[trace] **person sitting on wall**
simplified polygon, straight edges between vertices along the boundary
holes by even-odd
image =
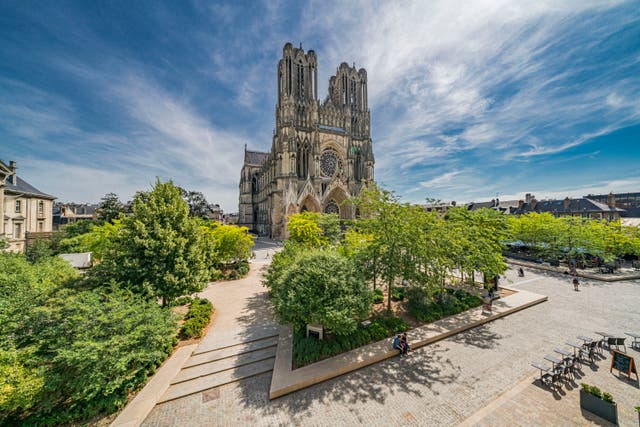
[[[402,341],[402,337],[399,333],[394,339],[393,344],[393,349],[394,349],[398,350],[400,355],[402,355],[404,351]]]
[[[401,345],[403,354],[407,355],[408,354],[410,350],[410,346],[406,333],[403,333],[401,337]]]

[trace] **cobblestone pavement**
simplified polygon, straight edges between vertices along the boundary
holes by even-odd
[[[389,360],[302,390],[270,402],[268,396],[270,374],[264,374],[156,406],[145,421],[146,426],[306,425],[321,426],[354,425],[382,426],[395,425],[455,425],[470,417],[477,418],[482,425],[582,425],[592,423],[585,415],[546,418],[538,416],[545,411],[558,412],[575,409],[575,402],[566,395],[539,390],[552,398],[540,398],[535,405],[529,404],[526,393],[535,393],[538,387],[530,384],[537,371],[529,365],[531,361],[540,360],[565,341],[582,334],[594,336],[593,331],[600,330],[621,333],[629,329],[640,330],[640,281],[608,283],[583,281],[580,292],[575,292],[566,276],[528,271],[525,278],[517,278],[514,271],[508,271],[507,280],[513,286],[549,296],[549,301],[415,351],[410,358]],[[608,374],[608,361],[598,362],[598,378],[607,378],[607,385],[619,382],[616,388],[609,388],[617,399],[640,404],[640,390]],[[503,405],[495,405],[503,394],[524,382],[523,392]],[[592,372],[585,367],[585,378],[576,382],[592,382]],[[493,406],[497,409],[478,416],[480,410]],[[513,410],[519,413],[518,417],[510,416]]]

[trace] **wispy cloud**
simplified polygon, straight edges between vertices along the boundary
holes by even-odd
[[[226,210],[235,210],[243,144],[259,149],[270,148],[276,95],[276,66],[284,41],[299,42],[319,53],[319,96],[325,97],[328,77],[343,60],[367,68],[377,178],[385,185],[418,201],[427,195],[445,199],[470,200],[497,193],[514,193],[517,185],[543,189],[553,185],[550,175],[570,190],[572,181],[603,183],[602,175],[573,177],[550,164],[568,166],[602,156],[610,151],[592,142],[640,122],[640,45],[640,10],[630,1],[547,0],[526,4],[517,0],[370,2],[311,1],[307,3],[265,0],[248,9],[237,3],[193,1],[182,6],[156,5],[147,11],[103,9],[95,22],[83,8],[52,12],[53,20],[27,9],[28,20],[39,33],[35,35],[1,28],[0,50],[18,72],[0,78],[0,144],[11,153],[27,153],[25,159],[50,168],[67,168],[75,181],[95,187],[93,201],[116,185],[127,193],[159,176],[205,193],[211,201],[221,202]],[[42,189],[87,200],[89,191],[55,178]],[[624,187],[623,168],[615,168],[611,182]]]
[[[398,8],[396,4],[382,3],[367,7],[369,3],[353,3],[338,9],[325,2],[312,4],[307,13],[316,17],[309,33],[327,32],[328,40],[319,57],[329,57],[329,64],[351,58],[369,69],[369,93],[373,111],[378,173],[398,189],[408,189],[413,185],[395,171],[419,164],[427,166],[436,163],[452,168],[483,154],[485,167],[503,165],[514,160],[562,153],[589,142],[594,138],[640,122],[638,103],[630,101],[640,99],[640,78],[621,78],[619,71],[638,61],[628,54],[606,59],[607,64],[598,64],[600,52],[623,29],[638,24],[639,15],[615,11],[624,2],[538,2],[534,4],[509,1],[466,2],[463,7],[455,2],[431,2],[409,2]],[[624,99],[619,93],[632,94]]]

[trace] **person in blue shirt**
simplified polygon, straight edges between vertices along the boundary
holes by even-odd
[[[402,338],[400,334],[399,334],[394,338],[393,343],[393,348],[399,351],[400,355],[404,354],[403,353],[403,349],[402,342],[401,338]]]

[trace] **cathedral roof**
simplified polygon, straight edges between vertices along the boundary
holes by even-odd
[[[268,157],[270,153],[266,152],[251,151],[245,150],[245,156],[244,163],[251,165],[256,165],[260,166],[264,164]]]

